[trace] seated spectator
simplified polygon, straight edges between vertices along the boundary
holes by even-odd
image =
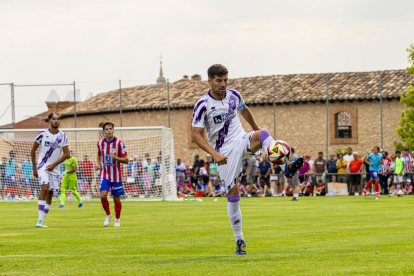
[[[412,183],[410,179],[409,180],[408,178],[407,183],[404,189],[404,193],[408,195],[411,194],[413,194],[413,187]]]
[[[195,188],[194,185],[196,183],[192,183],[192,180],[194,173],[191,167],[187,165],[185,170],[184,172],[185,176],[185,180],[184,182],[189,184],[193,186],[193,190]]]
[[[202,197],[204,196],[208,196],[209,194],[208,185],[203,180],[203,176],[199,176],[198,179],[198,183],[196,185],[196,191],[195,189],[196,196]]]
[[[261,197],[265,197],[266,196],[268,197],[272,195],[270,190],[269,186],[264,179],[260,179],[260,190],[262,194]]]
[[[336,175],[332,175],[331,179],[333,180],[329,183],[338,183],[337,180],[337,176]]]
[[[307,177],[305,177],[303,181],[300,185],[300,195],[302,196],[306,195],[310,195],[311,193],[312,186],[311,186],[310,182],[309,182]]]
[[[189,185],[183,185],[182,189],[180,190],[182,191],[178,191],[178,196],[182,196],[186,197],[190,195],[194,195],[195,194],[194,190],[193,190],[191,185],[187,184]]]
[[[260,192],[260,188],[259,184],[255,183],[250,183],[252,184],[247,184],[246,188],[248,192],[248,194],[249,194],[251,195],[247,197],[253,196],[257,196],[259,195],[261,191]]]
[[[209,196],[219,197],[221,196],[225,196],[225,190],[223,186],[219,184],[216,184],[215,186],[214,184],[213,191]],[[243,185],[239,185],[239,190],[240,188],[240,186],[244,186]]]
[[[319,180],[316,187],[315,192],[316,196],[325,196],[326,194],[325,188],[325,184],[321,181],[323,180]]]
[[[241,197],[246,197],[248,196],[248,192],[246,188],[246,184],[239,184],[239,193]]]

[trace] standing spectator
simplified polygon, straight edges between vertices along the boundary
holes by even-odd
[[[347,169],[347,161],[343,159],[343,155],[344,154],[340,153],[338,155],[338,160],[336,166],[338,170],[338,182],[341,183],[347,183],[347,174],[346,176]]]
[[[381,164],[381,170],[379,176],[380,184],[381,188],[382,186],[383,194],[387,195],[389,194],[388,187],[388,180],[389,176],[387,172],[388,170],[388,168],[391,162],[391,160],[388,156],[388,152],[387,151],[383,151],[383,164]]]
[[[304,180],[304,178],[308,178],[309,173],[311,170],[311,166],[309,162],[310,160],[310,155],[306,155],[305,158],[304,164],[303,165],[299,170],[299,180],[301,184]]]
[[[151,160],[150,155],[151,154],[147,153],[145,155],[144,161],[142,163],[143,168],[147,167],[149,163],[152,163],[147,161],[149,160],[148,159],[150,159],[151,162]]]
[[[327,161],[323,158],[323,154],[322,152],[318,152],[318,158],[314,160],[314,165],[316,177],[316,183],[320,182],[318,181],[321,180],[324,184],[325,182],[325,174],[327,165]]]
[[[391,163],[390,168],[394,165],[395,169],[394,170],[394,195],[400,190],[402,189],[401,184],[402,184],[404,180],[404,176],[403,178],[405,172],[404,167],[404,160],[401,156],[401,152],[400,151],[396,151],[395,165]]]
[[[408,148],[404,148],[402,156],[401,156],[404,160],[404,172],[405,174],[403,175],[404,185],[405,187],[407,184],[407,180],[410,179],[411,179],[412,173],[411,175],[413,164],[412,166],[413,161],[412,157],[409,154]]]
[[[0,164],[0,199],[3,194],[6,187],[5,167],[5,166],[8,158],[4,157],[3,156],[2,161]]]
[[[177,187],[178,191],[181,191],[185,181],[185,177],[184,173],[186,169],[186,166],[182,163],[180,158],[178,158],[177,161],[176,165],[176,169]]]
[[[412,180],[411,178],[412,182],[413,185],[414,181],[414,151],[411,152],[411,157],[413,161],[412,164]]]
[[[265,184],[270,191],[270,176],[272,169],[271,164],[268,160],[268,157],[265,155],[263,155],[262,160],[259,165],[258,176],[260,180],[264,180],[264,186]],[[262,187],[263,189],[265,188],[263,187]]]
[[[142,177],[143,181],[143,186],[145,194],[145,197],[150,197],[152,194],[152,184],[153,174],[148,170],[149,165],[144,168],[144,173]],[[148,164],[151,162],[147,160]]]
[[[147,158],[147,164],[146,168],[148,169],[148,172],[150,172],[152,177],[151,179],[151,183],[154,183],[155,179],[155,166],[150,158]],[[145,171],[144,172],[145,174]]]
[[[354,161],[353,152],[352,154],[352,149],[353,148],[349,147],[347,149],[347,154],[343,156],[343,159],[347,161],[347,172],[349,172],[349,169],[350,163],[353,159]]]
[[[332,175],[334,174],[336,175],[338,171],[336,166],[337,162],[337,160],[334,153],[332,153],[330,154],[330,158],[327,162],[328,177],[328,181],[331,182],[332,182]]]
[[[92,194],[92,185],[94,166],[93,162],[90,160],[88,160],[88,155],[84,155],[83,161],[79,163],[82,168],[83,176],[82,178],[87,182],[88,182],[88,193]],[[71,156],[74,156],[72,151]]]
[[[349,166],[349,170],[351,174],[350,176],[351,184],[351,195],[356,195],[356,193],[360,194],[361,192],[361,175],[364,169],[363,162],[359,157],[358,159],[358,153],[354,151],[353,156],[353,160],[351,160]]]
[[[31,177],[33,168],[33,164],[31,160],[30,155],[26,155],[26,159],[24,161],[22,165],[22,181],[24,185],[24,189],[23,196],[24,198],[28,198],[33,199],[32,190],[31,192],[32,184]]]
[[[13,193],[14,191],[15,199],[19,199],[18,195],[19,193],[19,186],[16,177],[16,170],[17,166],[14,158],[15,158],[15,153],[12,149],[10,152],[9,150],[9,158],[8,158],[5,166],[6,184],[8,187],[8,191],[7,195],[9,200],[12,200]]]
[[[256,182],[257,171],[256,160],[255,156],[252,156],[249,158],[247,172],[246,177],[246,181],[249,186],[254,185]]]
[[[196,154],[194,156],[194,162],[192,167],[193,173],[194,171],[194,176],[192,178],[192,183],[195,184],[196,184],[198,180],[197,179],[198,174],[199,176],[199,171],[200,165],[199,156],[200,155]]]
[[[142,187],[142,182],[143,168],[142,161],[141,157],[135,156],[133,156],[134,160],[134,162],[136,165],[136,173],[135,177],[134,182],[136,186],[136,190],[135,191],[137,194],[138,195],[140,189],[138,188],[141,187]]]
[[[207,154],[206,159],[207,160],[206,165],[208,169],[209,174],[209,178],[211,182],[212,187],[215,187],[217,183],[217,175],[218,177],[217,165],[213,160],[211,155]]]
[[[278,165],[274,165],[274,169],[273,167],[275,178],[275,189],[276,189],[275,193],[277,197],[281,197],[285,195],[283,194],[284,188],[284,184],[285,182],[284,173],[280,166]]]

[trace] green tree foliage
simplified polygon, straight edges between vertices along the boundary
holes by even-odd
[[[394,141],[394,145],[397,150],[401,150],[406,147],[412,150],[414,150],[414,96],[414,87],[409,86],[405,95],[402,93],[400,93],[400,102],[404,104],[406,108],[401,114],[401,119],[399,122],[399,127],[397,127],[395,131],[401,138],[402,142]],[[410,66],[406,69],[409,74],[414,75],[414,46],[413,44],[407,49],[408,55],[408,59]]]

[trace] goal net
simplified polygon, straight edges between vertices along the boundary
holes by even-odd
[[[174,160],[173,133],[171,129],[163,127],[125,127],[123,128],[115,128],[115,136],[123,141],[126,147],[129,163],[122,165],[123,173],[122,177],[125,193],[124,200],[177,200],[177,193]],[[29,200],[38,197],[40,189],[39,181],[32,175],[31,149],[37,134],[40,130],[0,130],[0,156],[1,160],[0,171],[0,196],[2,200]],[[77,175],[77,190],[83,199],[99,198],[100,180],[99,172],[95,170],[97,163],[97,142],[104,137],[102,129],[98,128],[60,129],[68,135],[70,153],[78,160]],[[65,198],[77,200],[68,190]],[[61,181],[63,176],[64,167],[61,165]],[[60,193],[56,193],[59,198]]]

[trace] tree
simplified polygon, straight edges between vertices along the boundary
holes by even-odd
[[[399,122],[399,127],[397,127],[395,131],[400,137],[403,142],[394,141],[394,145],[397,150],[401,150],[404,148],[408,148],[414,151],[414,87],[409,86],[405,95],[400,92],[400,102],[404,104],[406,108],[401,114],[401,119]],[[412,44],[407,50],[408,55],[408,59],[410,66],[406,70],[410,75],[414,75],[414,45]]]

